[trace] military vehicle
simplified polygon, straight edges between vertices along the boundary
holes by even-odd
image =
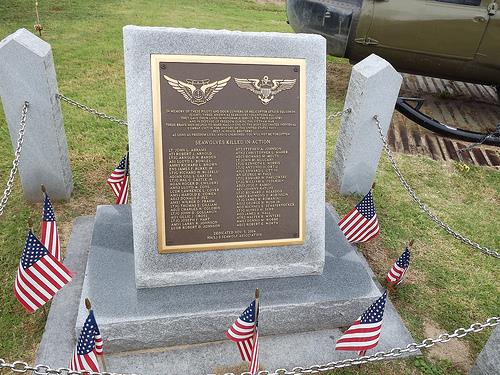
[[[399,71],[468,82],[493,85],[500,89],[500,13],[496,0],[287,0],[287,10],[288,20],[295,32],[316,33],[324,36],[327,40],[328,54],[348,58],[352,62],[357,62],[374,53],[386,59]]]
[[[296,32],[320,34],[327,39],[327,54],[350,59],[350,63],[355,63],[374,53],[388,60],[398,71],[448,79],[495,86],[500,95],[500,11],[496,0],[287,0],[287,10],[288,22]],[[398,98],[396,109],[404,115],[420,125],[438,133],[472,142],[481,142],[500,146],[500,126],[491,134],[478,133],[465,129],[459,129],[434,119],[421,112],[422,100]]]

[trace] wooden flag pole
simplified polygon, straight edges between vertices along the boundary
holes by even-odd
[[[48,313],[46,309],[46,304],[44,304],[41,309],[44,317],[47,321],[48,315]]]
[[[256,313],[255,320],[255,329],[257,328],[259,312],[260,308],[260,292],[259,288],[256,288],[255,293],[255,299],[256,303],[255,310],[256,308],[255,315]]]
[[[91,303],[89,298],[85,298],[85,306],[88,312],[89,314],[92,308]]]
[[[34,29],[38,32],[40,37],[42,37],[42,33],[43,27],[40,22],[39,11],[39,2],[37,1],[35,1],[36,22],[34,25]]]
[[[97,358],[100,363],[102,367],[103,372],[107,372],[107,368],[105,360],[104,351],[102,354],[98,355],[97,354]],[[85,306],[89,314],[92,308],[92,306],[89,298],[85,298]]]
[[[254,337],[257,332],[258,326],[258,321],[260,309],[260,292],[259,288],[256,288],[255,293],[255,318],[254,333]],[[254,340],[254,345],[258,345],[257,344]],[[259,371],[258,367],[257,369],[257,373]]]
[[[41,189],[43,193],[46,193],[46,189],[44,185],[42,183],[41,185]]]
[[[412,247],[414,243],[414,239],[411,239],[408,244],[408,248],[411,248]]]
[[[387,288],[388,294],[392,294],[395,291],[396,287],[393,283],[386,281]]]

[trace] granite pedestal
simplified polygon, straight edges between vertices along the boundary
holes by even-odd
[[[168,373],[174,375],[198,375],[215,372],[222,373],[235,365],[245,369],[234,343],[225,340],[223,334],[253,297],[253,288],[260,287],[262,291],[262,310],[260,322],[261,342],[261,367],[269,370],[324,363],[355,356],[355,353],[334,351],[334,346],[342,331],[335,327],[348,325],[382,293],[372,279],[371,271],[352,245],[345,242],[338,234],[335,214],[327,209],[326,230],[327,255],[324,275],[230,283],[234,285],[213,284],[152,289],[149,297],[134,287],[132,243],[130,229],[130,208],[126,206],[99,206],[95,221],[90,217],[80,218],[75,221],[65,263],[77,274],[71,283],[55,296],[37,357],[37,363],[44,363],[56,368],[67,366],[75,344],[76,334],[71,334],[70,327],[80,327],[85,312],[80,310],[77,323],[77,306],[82,306],[81,298],[91,296],[104,341],[108,370],[115,372],[136,373],[144,375]],[[403,347],[413,341],[390,301],[386,305],[382,334],[377,350],[387,350],[393,347]],[[80,297],[84,272],[86,280]],[[148,297],[150,301],[145,304],[143,299]]]
[[[124,27],[124,42],[128,132],[130,151],[131,192],[133,204],[133,217],[136,287],[141,288],[162,287],[183,284],[193,284],[318,274],[322,273],[325,256],[325,225],[324,221],[325,169],[326,42],[323,37],[316,35],[277,33],[241,32],[222,30],[207,30],[128,26]],[[153,122],[153,108],[151,92],[151,54],[288,58],[304,59],[306,68],[306,83],[305,196],[305,244],[200,252],[159,254],[157,238],[157,225],[155,215],[156,200]]]
[[[258,280],[253,280],[147,289],[137,289],[134,282],[133,271],[134,266],[131,211],[129,206],[98,206],[82,295],[82,301],[76,330],[79,330],[86,315],[83,299],[88,296],[93,302],[101,330],[106,340],[107,352],[114,352],[149,349],[210,342],[224,339],[224,332],[252,299],[255,288],[259,287],[262,292],[260,322],[262,336],[289,334],[347,326],[381,294],[358,256],[353,246],[347,243],[339,231],[334,214],[328,209],[326,216],[326,264],[322,275]]]

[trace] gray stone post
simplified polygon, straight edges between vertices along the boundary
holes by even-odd
[[[56,200],[65,200],[70,198],[73,186],[67,144],[59,101],[55,96],[58,91],[56,76],[50,45],[25,29],[20,29],[0,42],[0,95],[14,148],[17,142],[21,112],[24,101],[28,101],[29,105],[24,142],[20,160],[19,171],[24,195],[27,200],[34,202],[43,200],[39,184],[44,184],[51,197]]]
[[[378,115],[384,135],[387,134],[402,81],[401,75],[385,60],[376,55],[372,54],[353,67],[345,103],[344,109],[350,108],[351,112],[343,116],[336,144],[331,166],[330,179],[338,189],[341,194],[367,194],[374,180],[383,145],[378,132],[373,116]]]
[[[479,355],[474,366],[472,368],[469,373],[469,375],[483,375],[500,374],[500,326],[497,326],[491,335],[485,346]]]

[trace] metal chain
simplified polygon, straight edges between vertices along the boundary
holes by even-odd
[[[296,367],[291,370],[281,368],[277,369],[273,372],[267,371],[259,371],[257,375],[298,375],[325,372],[331,371],[337,368],[342,368],[367,363],[372,363],[378,361],[391,359],[426,348],[432,347],[437,343],[446,343],[452,339],[464,337],[471,333],[477,333],[482,331],[488,327],[494,327],[500,323],[500,317],[491,317],[484,323],[473,323],[467,328],[461,328],[457,329],[451,334],[445,333],[440,335],[436,338],[427,338],[419,343],[413,343],[409,344],[404,348],[397,347],[385,352],[378,352],[372,355],[330,362],[322,365],[313,365],[309,367]],[[33,374],[44,375],[48,374],[71,375],[125,375],[117,373],[101,372],[73,371],[67,368],[53,369],[46,365],[40,364],[33,367],[27,363],[22,361],[16,361],[12,363],[8,363],[3,359],[0,358],[0,369],[9,369],[13,372],[20,373],[25,373],[29,371]],[[253,375],[249,372],[243,372],[239,375]],[[233,373],[227,373],[224,375],[236,375]]]
[[[433,221],[447,232],[457,239],[470,246],[488,255],[498,258],[500,258],[500,253],[496,250],[485,247],[471,240],[452,229],[451,227],[438,218],[416,194],[414,190],[410,186],[400,171],[392,153],[389,148],[387,141],[383,134],[379,119],[377,115],[373,116],[383,143],[384,149],[389,159],[394,170],[402,184],[410,196],[429,217]]]
[[[345,108],[347,109],[330,114],[327,118],[327,120],[330,120],[337,117],[343,116],[345,114],[350,114],[352,110],[351,108]]]
[[[4,359],[0,358],[0,369],[8,369],[15,373],[23,373],[30,372],[35,375],[46,375],[50,374],[69,375],[125,375],[125,374],[108,372],[77,371],[70,370],[69,368],[63,368],[53,369],[49,366],[41,364],[35,366],[31,366],[27,363],[22,361],[16,361],[12,363],[7,363]],[[135,374],[127,374],[128,375],[137,375]]]
[[[24,138],[26,123],[27,113],[29,105],[29,101],[25,101],[21,113],[20,127],[19,131],[16,149],[14,154],[14,158],[7,183],[2,197],[0,201],[0,216],[3,215],[4,210],[11,193],[15,176],[17,172]]]
[[[273,372],[265,371],[260,371],[258,375],[298,375],[315,373],[328,372],[338,368],[342,368],[367,363],[372,363],[378,361],[391,359],[426,348],[432,347],[437,343],[445,343],[455,338],[461,338],[471,333],[475,333],[480,332],[486,328],[498,325],[500,322],[500,317],[491,317],[484,323],[477,323],[471,324],[469,328],[461,328],[457,329],[451,334],[445,333],[440,335],[436,338],[427,338],[419,343],[413,343],[409,344],[404,348],[397,347],[385,352],[378,352],[372,355],[330,362],[322,365],[314,365],[306,368],[296,367],[290,371],[285,369],[278,369]],[[252,375],[247,372],[240,375]],[[223,375],[235,375],[232,373],[227,373]]]
[[[461,155],[464,152],[468,151],[481,145],[487,140],[491,137],[500,137],[500,125],[499,123],[496,127],[495,131],[485,135],[480,141],[472,144],[464,148],[458,149],[457,155],[460,161],[460,163],[465,164],[465,163]]]
[[[113,116],[108,115],[102,112],[100,112],[95,109],[89,107],[74,100],[63,95],[58,93],[57,95],[56,93],[56,98],[57,98],[68,103],[69,104],[74,106],[82,110],[92,114],[100,118],[105,119],[118,124],[125,126],[127,126],[127,125],[126,121],[117,118]]]

